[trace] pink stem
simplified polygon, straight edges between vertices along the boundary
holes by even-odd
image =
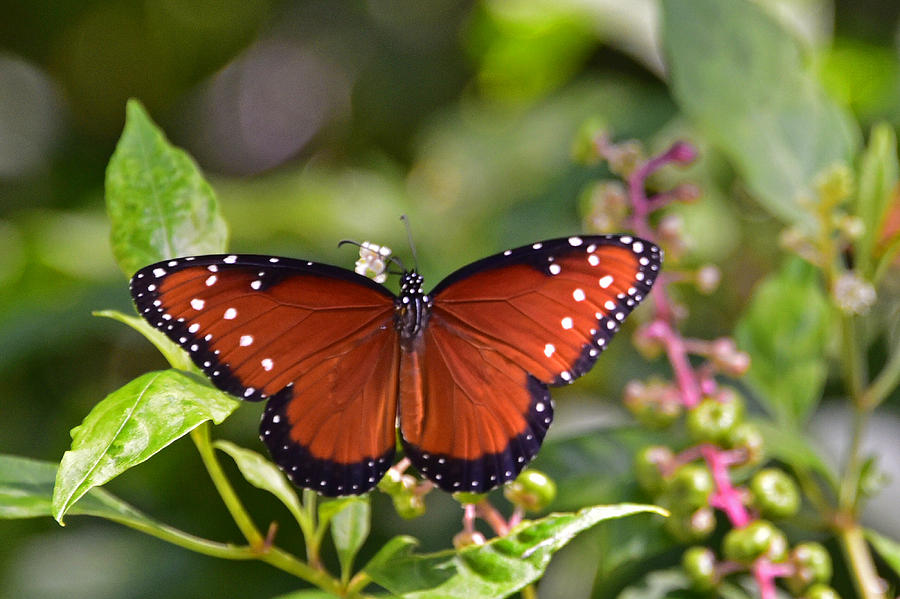
[[[724,452],[711,444],[703,444],[701,448],[701,452],[710,469],[717,489],[709,498],[709,504],[723,511],[727,516],[735,528],[743,528],[752,520],[741,499],[741,495],[731,482],[728,472],[728,466],[736,460],[738,456],[732,452]]]
[[[503,536],[507,534],[510,527],[498,510],[485,499],[473,506],[466,505],[466,507],[472,507],[476,510],[478,515],[492,528],[497,536]]]
[[[790,564],[784,563],[773,563],[765,558],[759,558],[754,563],[752,567],[753,574],[760,589],[760,595],[761,599],[776,599],[777,595],[775,584],[775,578],[789,576],[794,573],[794,568]]]

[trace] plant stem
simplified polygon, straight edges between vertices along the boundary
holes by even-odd
[[[253,522],[224,473],[216,457],[210,438],[208,421],[193,429],[190,434],[198,450],[205,467],[228,510],[243,535],[251,546],[258,551],[263,549],[265,545],[265,539]]]
[[[530,584],[525,587],[521,589],[520,593],[521,599],[539,599],[534,585]]]
[[[838,529],[838,537],[847,562],[853,574],[852,578],[859,596],[863,599],[886,599],[883,586],[875,568],[869,548],[864,538],[863,531],[857,523],[854,522],[845,528]]]
[[[897,348],[893,354],[889,359],[870,386],[862,395],[860,399],[860,404],[863,409],[872,410],[876,408],[900,383],[900,348]]]

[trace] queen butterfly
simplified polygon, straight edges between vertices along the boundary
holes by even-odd
[[[216,387],[249,401],[267,400],[259,435],[278,465],[294,483],[330,496],[366,493],[378,482],[393,462],[398,424],[403,450],[419,472],[446,491],[484,492],[514,478],[536,454],[551,422],[554,406],[547,387],[567,384],[588,371],[625,318],[649,292],[661,265],[661,251],[652,243],[629,236],[607,235],[552,239],[517,248],[474,262],[452,273],[427,294],[422,291],[423,278],[414,270],[403,271],[399,296],[365,276],[335,266],[286,258],[255,255],[209,255],[168,260],[142,268],[131,280],[131,292],[141,316],[185,349]]]

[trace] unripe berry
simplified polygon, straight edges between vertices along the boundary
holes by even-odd
[[[658,446],[648,446],[642,449],[636,454],[634,462],[635,474],[638,483],[647,493],[654,495],[660,492],[664,485],[664,473],[669,467],[674,459],[674,454],[669,447],[657,445]]]
[[[707,398],[688,412],[686,420],[687,431],[692,438],[699,442],[706,442],[727,445],[731,434],[743,418],[743,403],[735,397],[730,401],[722,402],[712,398]]]
[[[533,469],[528,469],[521,472],[515,480],[504,487],[504,496],[512,503],[528,511],[534,512],[544,510],[556,497],[556,483],[545,474]]]
[[[705,464],[691,463],[682,466],[678,469],[665,487],[663,501],[673,509],[685,512],[707,505],[709,496],[714,491],[714,482],[711,474]]]
[[[395,510],[403,519],[413,519],[423,515],[426,510],[424,500],[422,496],[411,493],[405,493],[393,496],[393,502]]]
[[[812,542],[807,542],[796,545],[789,556],[795,567],[795,572],[789,579],[792,585],[799,590],[805,589],[811,585],[818,583],[827,583],[832,577],[832,563],[829,553],[820,543]]]
[[[626,386],[624,392],[624,402],[626,406],[634,415],[640,423],[649,428],[658,429],[668,427],[680,416],[682,407],[677,389],[669,383],[659,380],[652,380],[646,384],[639,381],[630,381]]]
[[[485,544],[486,540],[483,534],[477,531],[470,532],[462,531],[453,537],[453,544],[456,549],[460,549],[467,546],[474,545],[481,545]]]
[[[764,449],[765,444],[762,434],[757,426],[749,422],[743,422],[736,427],[731,433],[729,447],[732,449],[738,449],[743,451],[746,456],[746,460],[744,464],[751,465],[760,463],[763,459],[765,454]]]
[[[757,520],[740,529],[733,529],[727,533],[723,541],[723,553],[727,559],[741,563],[748,564],[763,556],[774,562],[780,561],[785,557],[787,549],[787,540],[785,535],[771,523],[765,520]]]
[[[487,495],[486,493],[455,492],[451,495],[455,500],[464,505],[469,504],[476,504],[481,502]]]
[[[718,582],[718,575],[716,569],[716,559],[714,553],[708,548],[700,546],[690,547],[683,555],[682,560],[682,567],[695,589],[703,591],[708,591],[715,587]]]
[[[708,506],[703,506],[691,512],[683,512],[676,508],[672,508],[670,517],[665,520],[665,528],[673,537],[682,542],[697,542],[705,539],[714,531],[716,523],[714,510]]]
[[[774,468],[766,468],[756,473],[751,480],[749,487],[753,496],[753,503],[765,517],[779,519],[788,518],[796,514],[800,505],[800,497],[798,488],[792,479],[781,470]]]
[[[815,584],[808,589],[802,598],[807,599],[841,599],[840,595],[835,590],[829,586],[824,584]]]

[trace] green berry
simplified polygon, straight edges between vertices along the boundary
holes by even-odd
[[[411,493],[405,493],[393,496],[393,502],[395,510],[403,519],[413,519],[423,515],[426,510],[424,500],[422,496]]]
[[[716,561],[714,553],[708,548],[700,546],[690,547],[683,555],[682,560],[682,566],[686,574],[691,581],[693,587],[698,590],[705,591],[712,590],[718,581],[718,575],[716,569]]]
[[[827,583],[832,577],[832,562],[829,554],[822,544],[814,542],[806,542],[797,545],[791,552],[790,558],[795,567],[795,572],[791,579],[792,583],[802,590],[813,584],[820,583]]]
[[[707,504],[710,495],[714,489],[714,482],[711,474],[705,464],[691,463],[680,466],[664,489],[664,502],[674,510],[685,512],[691,511]]]
[[[827,585],[823,584],[815,584],[808,589],[804,595],[804,599],[841,599],[839,594],[834,589]]]
[[[704,540],[714,531],[716,522],[714,510],[707,505],[688,513],[673,510],[670,517],[666,519],[664,526],[673,537],[682,542],[696,542]]]
[[[671,449],[665,446],[654,445],[645,447],[636,454],[634,462],[635,474],[637,480],[642,489],[654,496],[662,490],[664,483],[663,470],[674,460],[674,455]]]
[[[640,423],[649,429],[662,429],[669,426],[680,417],[682,409],[678,391],[672,384],[659,380],[652,380],[645,384],[640,381],[632,381],[627,384],[624,391],[624,404]]]
[[[486,540],[483,534],[477,531],[470,532],[462,531],[454,536],[452,541],[455,548],[460,549],[467,546],[474,545],[481,545],[485,544]]]
[[[731,434],[729,447],[733,449],[743,450],[746,455],[746,460],[745,464],[750,465],[759,464],[764,459],[764,440],[762,434],[756,425],[748,422],[744,422],[735,427]]]
[[[727,559],[741,563],[748,564],[760,557],[766,556],[769,560],[776,562],[783,560],[787,550],[787,539],[783,532],[766,520],[757,520],[740,529],[733,529],[727,533],[723,541],[723,553]]]
[[[528,511],[534,512],[543,510],[555,499],[557,490],[555,482],[542,472],[532,469],[527,469],[520,473],[516,479],[504,487],[504,496],[512,503]]]
[[[731,400],[723,402],[712,398],[707,398],[688,412],[686,424],[689,435],[698,442],[706,442],[727,445],[733,431],[742,422],[743,416],[743,403],[734,393]]]
[[[774,468],[766,468],[756,473],[751,480],[749,487],[752,493],[754,505],[758,508],[762,515],[769,518],[780,519],[792,517],[798,512],[800,504],[800,496],[798,488],[792,479],[784,471]]]
[[[457,492],[452,494],[452,496],[455,500],[464,505],[467,504],[476,504],[481,502],[487,495],[486,493]]]

